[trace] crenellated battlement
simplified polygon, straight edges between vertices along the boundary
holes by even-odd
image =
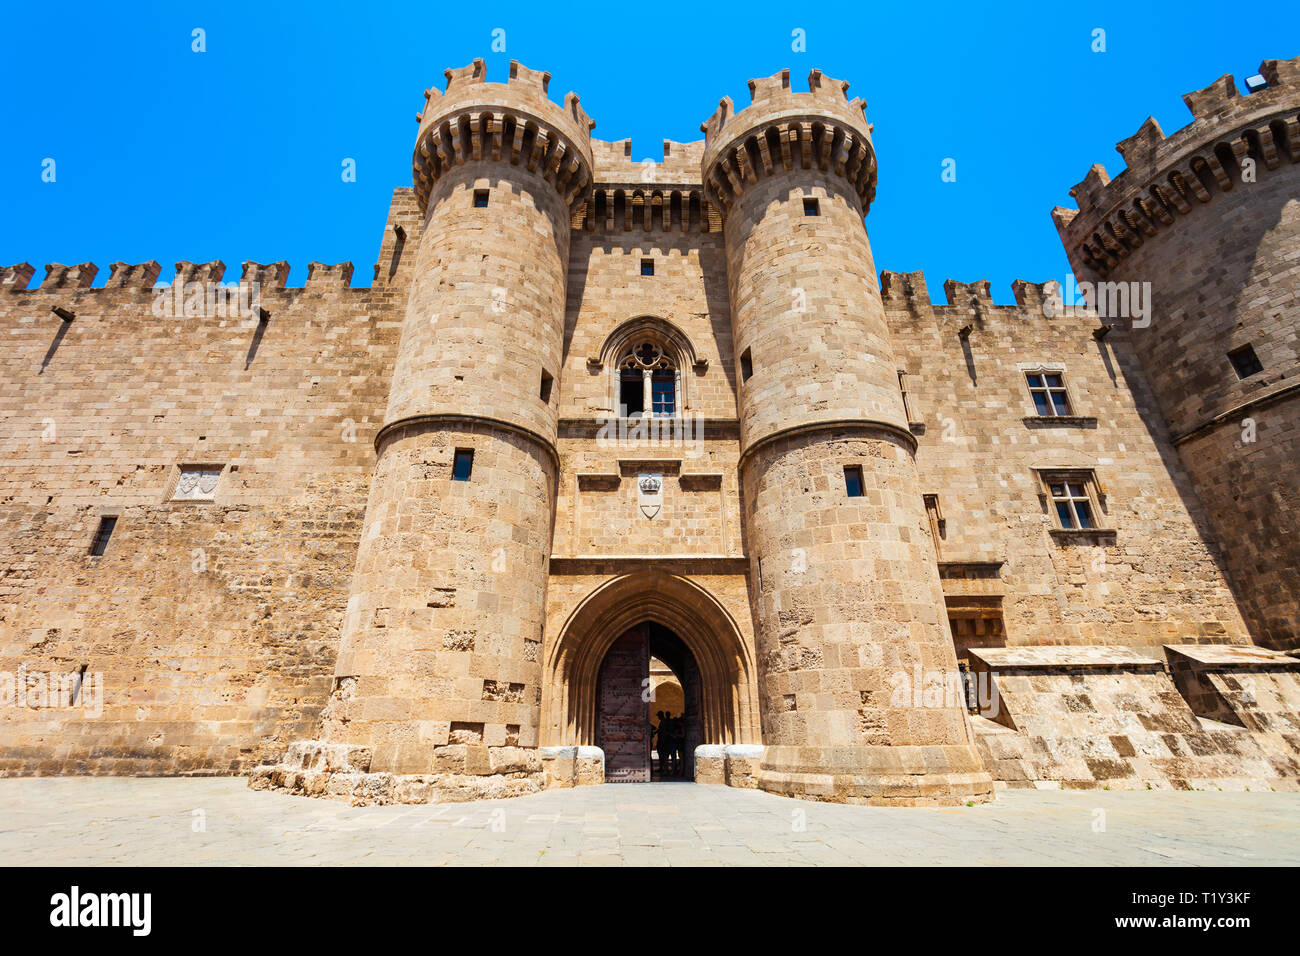
[[[923,271],[917,271],[905,273],[886,271],[880,272],[880,284],[882,300],[887,307],[898,308],[906,308],[915,303],[930,305],[930,299]]]
[[[1168,137],[1150,116],[1133,135],[1115,144],[1127,167],[1112,180],[1102,164],[1093,165],[1084,179],[1070,190],[1078,205],[1078,210],[1058,207],[1051,212],[1073,267],[1080,273],[1104,277],[1134,249],[1171,226],[1197,206],[1243,185],[1243,167],[1252,163],[1257,175],[1300,160],[1300,57],[1290,60],[1267,60],[1259,66],[1268,88],[1243,97],[1230,73],[1206,87],[1182,97],[1194,120]]]
[[[313,261],[308,264],[308,276],[305,288],[320,292],[330,290],[345,290],[349,288],[354,269],[352,262],[348,261],[336,264],[327,264]]]
[[[154,285],[161,271],[161,266],[156,260],[151,260],[144,263],[131,264],[120,261],[112,263],[110,276],[104,288],[148,288]]]
[[[26,289],[34,272],[34,268],[30,263],[22,262],[10,266],[0,267],[0,291],[7,292],[21,291]]]
[[[948,306],[969,308],[977,312],[985,306],[992,307],[992,303],[991,283],[987,280],[980,280],[970,283],[966,283],[951,279],[946,279],[943,285]]]
[[[905,273],[882,271],[880,275],[881,297],[887,310],[917,313],[934,312],[955,318],[983,320],[998,315],[1011,315],[1020,320],[1034,317],[1058,320],[1080,318],[1088,328],[1095,328],[1098,321],[1097,312],[1078,305],[1068,309],[1063,308],[1059,283],[1054,280],[1039,283],[1018,279],[1011,283],[1015,305],[1001,305],[993,302],[990,282],[986,279],[967,283],[948,278],[943,284],[945,299],[942,303],[931,301],[923,271]]]
[[[286,287],[291,265],[283,260],[267,264],[250,261],[243,261],[239,283],[225,281],[226,265],[220,260],[198,263],[182,260],[175,263],[175,271],[169,281],[160,283],[161,265],[154,260],[134,264],[118,261],[110,264],[110,275],[102,289],[90,288],[100,269],[90,262],[73,265],[54,263],[45,266],[46,276],[36,289],[29,287],[35,269],[27,262],[0,267],[0,292],[54,293],[75,292],[82,295],[134,289],[143,290],[192,285],[257,285],[262,293],[278,291],[322,293],[339,289],[349,289],[354,269],[350,261],[334,264],[310,262],[305,285],[294,288]],[[363,288],[354,290],[360,294],[369,291]]]
[[[650,187],[656,184],[687,185],[701,185],[700,167],[705,145],[703,140],[686,143],[662,140],[664,159],[662,163],[635,157],[630,139],[611,142],[591,139],[594,164],[593,177],[596,185],[625,185],[639,183]]]
[[[609,142],[592,139],[594,163],[594,187],[573,209],[571,224],[575,230],[603,232],[638,231],[673,232],[717,232],[721,230],[721,215],[705,196],[700,176],[700,165],[704,150],[704,141],[681,143],[663,140],[663,163],[635,159],[631,139]]]
[[[175,263],[175,273],[172,281],[173,285],[177,284],[186,285],[193,283],[220,283],[224,276],[226,268],[225,263],[219,260],[215,260],[204,263],[198,263],[182,260]]]
[[[43,291],[59,289],[80,289],[89,287],[98,273],[98,267],[92,263],[88,262],[70,266],[58,263],[46,264],[46,275],[40,286]]]
[[[834,116],[849,124],[867,127],[865,113],[866,102],[860,98],[848,99],[849,82],[831,79],[815,68],[810,72],[807,80],[808,92],[797,91],[792,88],[789,68],[770,76],[750,79],[748,83],[751,99],[749,107],[737,113],[729,96],[723,97],[714,113],[699,127],[705,134],[706,149],[716,146],[720,138],[736,135],[738,131],[755,127],[779,115],[800,114]]]
[[[290,270],[290,266],[286,261],[282,260],[268,264],[264,264],[252,261],[242,262],[241,283],[256,283],[264,290],[284,289]]]
[[[1024,308],[1042,311],[1050,302],[1053,308],[1061,302],[1061,292],[1059,284],[1054,280],[1040,283],[1036,283],[1021,279],[1013,280],[1011,285],[1016,304]]]
[[[550,74],[529,69],[511,60],[509,79],[505,84],[487,82],[485,62],[480,57],[465,67],[445,70],[446,88],[441,92],[431,88],[425,91],[426,106],[417,117],[419,125],[413,165],[413,176],[420,208],[425,209],[434,182],[449,168],[471,161],[487,160],[522,165],[553,183],[570,204],[591,185],[593,164],[590,133],[595,124],[580,106],[578,95],[569,91],[560,107],[548,98]]]
[[[831,171],[848,179],[860,199],[864,215],[874,197],[876,181],[876,159],[865,114],[865,100],[847,98],[848,82],[831,79],[815,69],[808,74],[808,92],[793,91],[788,68],[768,77],[749,80],[751,104],[737,114],[731,97],[723,97],[714,113],[701,126],[706,142],[701,171],[709,197],[726,210],[747,187],[776,172],[798,168]]]

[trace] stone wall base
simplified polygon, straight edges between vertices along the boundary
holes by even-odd
[[[994,786],[973,746],[877,746],[821,748],[809,747],[766,747],[757,776],[758,787],[769,792],[802,799],[851,804],[907,806],[949,806],[993,800]]]
[[[422,774],[400,774],[371,771],[372,748],[366,746],[303,740],[290,745],[283,763],[255,768],[249,780],[250,789],[273,790],[304,796],[339,800],[355,806],[459,802],[520,796],[541,791],[546,786],[541,757],[537,750],[509,747],[489,748],[483,773],[441,772]]]
[[[726,785],[746,789],[758,789],[758,775],[764,750],[761,745],[700,745],[695,750],[695,783],[700,784]]]
[[[546,788],[571,788],[576,786],[599,785],[604,783],[604,754],[602,748],[591,746],[539,747],[539,752]]]

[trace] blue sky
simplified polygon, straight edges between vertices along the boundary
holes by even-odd
[[[1168,135],[1191,119],[1180,97],[1230,71],[1241,85],[1263,59],[1300,55],[1300,5],[1231,6],[1223,3],[959,4],[562,4],[326,2],[173,2],[24,4],[8,10],[0,44],[0,72],[11,108],[0,159],[0,263],[32,262],[38,284],[45,262],[96,262],[102,286],[112,261],[159,260],[167,280],[177,259],[226,261],[228,280],[238,278],[240,261],[289,261],[291,286],[305,282],[308,260],[355,262],[354,285],[369,285],[392,188],[410,184],[410,157],[425,86],[443,86],[442,69],[484,57],[490,81],[505,81],[510,58],[551,73],[554,99],[574,89],[606,141],[632,137],[635,159],[661,159],[663,138],[691,142],[724,93],[747,105],[747,79],[789,67],[796,84],[814,67],[852,84],[850,95],[865,97],[879,159],[879,190],[867,222],[878,269],[925,270],[932,297],[941,300],[943,279],[992,280],[995,301],[1010,302],[1012,279],[1063,280],[1068,269],[1049,215],[1093,162],[1123,168],[1113,145],[1153,114]],[[945,158],[956,159],[957,182],[940,179]],[[344,158],[356,159],[357,182],[341,179]],[[191,51],[194,28],[206,33],[206,53]],[[46,158],[55,159],[55,183],[41,181]],[[1092,52],[1095,29],[1105,30],[1105,53]],[[792,51],[794,30],[804,30],[806,52]],[[496,29],[505,30],[505,52],[491,50]]]

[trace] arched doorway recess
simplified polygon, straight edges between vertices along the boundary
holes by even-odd
[[[755,668],[752,655],[731,615],[705,588],[685,577],[661,570],[643,570],[613,577],[592,590],[573,610],[547,654],[543,695],[542,745],[547,746],[598,746],[598,729],[600,672],[611,646],[631,629],[648,622],[662,626],[676,636],[689,652],[699,676],[698,744],[760,744]],[[672,657],[671,647],[663,651]]]
[[[689,648],[673,631],[661,624],[647,620],[625,631],[610,647],[598,670],[597,686],[596,742],[604,753],[606,782],[648,782],[652,780],[694,780],[694,749],[703,741],[701,731],[701,691],[700,670]],[[656,693],[653,663],[659,663],[673,678],[670,686],[677,690],[660,701]]]

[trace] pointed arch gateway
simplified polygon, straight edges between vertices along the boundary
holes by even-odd
[[[670,629],[686,645],[699,669],[701,744],[756,744],[760,742],[755,663],[732,616],[707,590],[685,577],[660,570],[645,570],[620,575],[601,584],[582,600],[567,619],[547,656],[543,698],[542,744],[546,746],[597,745],[598,689],[601,666],[612,645],[629,630],[648,621]]]

